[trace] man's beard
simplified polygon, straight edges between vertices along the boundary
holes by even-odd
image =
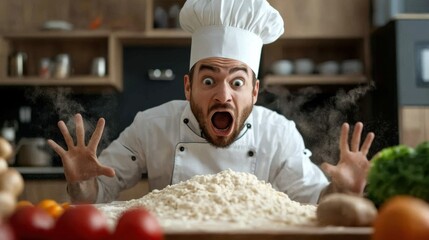
[[[243,109],[243,110],[241,115],[234,110],[234,113],[237,119],[234,121],[233,132],[228,136],[215,136],[210,135],[208,129],[211,126],[207,126],[212,119],[205,120],[208,114],[204,115],[202,108],[198,106],[198,105],[193,99],[191,94],[190,103],[191,109],[197,120],[206,140],[212,145],[216,147],[225,148],[232,144],[240,133],[244,126],[244,123],[252,111],[253,107],[253,103]]]

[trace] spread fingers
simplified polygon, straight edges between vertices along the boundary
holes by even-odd
[[[370,148],[375,137],[375,134],[371,132],[369,133],[368,133],[363,144],[362,143],[361,152],[366,156],[368,153]]]
[[[357,122],[359,123],[356,123],[354,129],[352,138],[351,143],[351,151],[355,152],[359,151],[359,148],[361,139],[361,135],[363,128],[363,124],[361,122]]]
[[[53,140],[49,139],[47,142],[50,147],[62,158],[62,157],[65,153],[65,150],[59,145],[55,142]]]
[[[73,138],[72,138],[64,121],[59,121],[58,124],[59,129],[63,136],[66,144],[69,149],[74,146]]]
[[[88,147],[95,150],[97,148],[98,144],[99,143],[102,136],[103,130],[104,130],[105,122],[104,118],[100,118],[97,123],[96,128],[90,140],[89,139]]]
[[[85,133],[84,128],[83,119],[81,115],[82,114],[76,114],[75,116],[76,134],[76,138],[77,142],[76,142],[78,146],[85,146]]]

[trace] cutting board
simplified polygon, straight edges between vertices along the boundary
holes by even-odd
[[[165,234],[166,240],[216,240],[283,240],[360,240],[371,240],[372,228],[368,227],[286,227],[281,229],[277,228],[238,229],[234,229],[224,228],[224,226],[219,226],[218,228],[190,229],[174,229],[168,228],[164,230]]]
[[[239,223],[223,222],[192,222],[188,220],[175,220],[168,222],[164,222],[163,229],[166,240],[266,240],[341,240],[370,240],[373,229],[370,227],[349,227],[327,226],[317,226],[313,225],[305,226],[286,226],[273,223],[267,224],[258,224],[256,220],[251,222],[254,224],[250,226],[243,225]],[[107,206],[114,207],[117,203],[108,203]],[[99,207],[106,205],[106,204],[96,204]]]

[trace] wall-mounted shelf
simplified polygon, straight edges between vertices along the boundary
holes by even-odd
[[[263,86],[284,85],[291,85],[295,86],[304,85],[344,85],[361,84],[369,82],[366,77],[362,75],[294,75],[284,76],[272,75],[268,75],[263,78]]]
[[[39,31],[24,33],[12,33],[1,36],[0,41],[0,61],[2,70],[0,74],[0,85],[27,86],[96,86],[104,88],[112,88],[119,91],[122,89],[121,68],[119,63],[121,55],[118,39],[113,36],[110,31],[91,31]],[[47,78],[39,76],[39,66],[41,58],[50,58],[54,64],[56,55],[63,53],[68,54],[71,60],[71,64],[72,71],[69,77],[63,78],[57,78],[53,75]],[[25,52],[27,56],[26,65],[26,73],[22,76],[15,76],[8,74],[9,61],[8,57],[15,51]],[[101,77],[90,74],[92,62],[96,57],[102,57],[106,59],[106,75]]]
[[[350,85],[366,83],[370,83],[370,56],[369,52],[370,6],[370,0],[352,0],[348,1],[338,0],[313,1],[293,0],[285,1],[281,0],[268,0],[279,11],[285,22],[285,33],[280,39],[273,43],[265,46],[262,55],[262,77],[264,86],[277,86],[282,85],[300,87],[315,85]],[[293,63],[296,59],[308,59],[315,65],[311,75],[274,76],[271,69],[274,63],[279,60],[288,60]],[[362,71],[357,75],[317,75],[317,66],[325,62],[335,62],[339,64],[347,60],[354,60],[362,62]]]
[[[155,12],[157,8],[163,8],[166,12],[173,6],[183,6],[186,0],[145,0],[143,6],[136,4],[144,9],[144,29],[90,30],[55,31],[41,31],[14,33],[7,33],[0,37],[0,86],[12,85],[70,86],[89,86],[113,88],[118,91],[122,91],[122,46],[127,45],[167,46],[190,45],[191,35],[171,23],[166,27],[159,27],[155,22]],[[291,84],[295,85],[320,84],[359,84],[369,80],[370,73],[369,34],[369,0],[326,0],[326,2],[294,0],[287,1],[279,0],[268,0],[278,10],[285,20],[285,34],[275,43],[264,46],[260,72],[266,84],[274,85]],[[271,76],[270,67],[276,60],[285,59],[293,60],[299,58],[311,58],[316,64],[328,60],[335,60],[340,61],[353,58],[361,60],[363,64],[363,71],[362,76],[353,77],[343,76],[328,77],[319,75],[305,76],[277,77]],[[44,57],[54,57],[57,53],[67,52],[71,55],[74,72],[68,79],[44,79],[38,77],[39,60]],[[22,50],[29,53],[28,64],[28,74],[23,77],[8,76],[8,56],[15,50]],[[104,56],[107,60],[107,75],[101,78],[90,75],[90,67],[92,59],[99,56]]]
[[[101,85],[105,84],[109,82],[109,77],[83,76],[74,76],[69,78],[57,79],[53,78],[45,79],[37,77],[8,77],[4,79],[0,80],[0,85],[6,85],[17,86],[21,85],[36,86],[59,86],[57,85],[66,86],[80,86],[84,85],[93,86]]]

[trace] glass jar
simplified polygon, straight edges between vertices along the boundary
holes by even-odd
[[[70,73],[70,58],[68,54],[59,54],[58,56],[57,54],[55,65],[55,75],[54,73],[55,78],[56,78],[60,79],[69,77]]]

